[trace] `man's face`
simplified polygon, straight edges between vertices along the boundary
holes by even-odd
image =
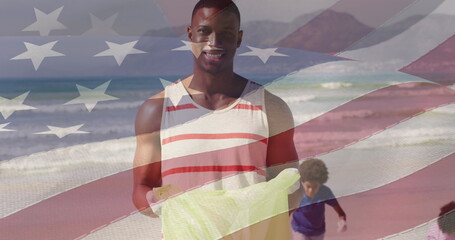
[[[308,198],[313,198],[319,190],[321,183],[314,181],[303,181],[302,183],[304,190],[304,191]]]
[[[188,28],[188,36],[192,43],[192,50],[194,54],[196,63],[200,68],[207,72],[216,73],[228,68],[232,68],[234,58],[236,50],[240,45],[242,37],[242,33],[239,29],[239,21],[236,15],[232,12],[215,8],[202,8],[197,11],[193,17],[191,27]]]

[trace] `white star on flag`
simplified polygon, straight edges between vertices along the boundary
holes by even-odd
[[[172,49],[170,50],[173,51],[191,51],[192,49],[192,47],[191,42],[183,40],[180,41],[186,45]]]
[[[0,96],[0,111],[4,118],[5,119],[6,119],[10,116],[16,111],[35,109],[37,109],[36,108],[23,104],[23,103],[30,92],[29,90],[28,92],[27,92],[16,97],[10,100],[11,99],[4,98]]]
[[[17,131],[15,130],[7,129],[3,128],[10,124],[8,121],[8,123],[0,124],[0,132],[13,131]]]
[[[170,97],[169,96],[169,100],[171,100],[172,105],[177,106],[182,98],[183,96],[179,94],[178,95],[174,95]],[[160,78],[161,86],[162,84],[164,89],[165,88],[170,85],[174,83],[163,78]],[[178,78],[176,82],[181,81]]]
[[[59,41],[55,41],[40,45],[36,45],[31,43],[25,42],[24,43],[27,49],[28,50],[10,59],[11,60],[16,60],[29,59],[31,60],[35,70],[38,70],[39,67],[44,59],[44,58],[48,57],[65,56],[64,54],[57,52],[51,49],[55,46],[54,45]]]
[[[67,27],[57,20],[63,8],[63,6],[59,8],[48,14],[46,14],[38,9],[34,8],[35,13],[37,21],[28,26],[21,31],[39,31],[41,37],[42,36],[48,36],[51,30],[54,30],[67,29]]]
[[[275,52],[278,49],[276,48],[266,48],[264,49],[247,46],[251,51],[240,54],[238,55],[241,56],[255,56],[259,57],[264,64],[266,63],[271,56],[278,56],[285,57],[289,55],[287,55]]]
[[[181,100],[184,96],[188,96],[188,93],[184,93],[186,94],[178,94],[170,96],[169,95],[169,99],[173,106],[178,106]],[[162,83],[164,89],[167,85],[172,84],[174,83],[169,81],[168,81],[164,79],[160,78],[161,83]],[[175,81],[177,82],[181,80],[182,79],[179,79]],[[191,79],[190,81],[192,81]]]
[[[109,49],[94,55],[95,57],[106,56],[113,56],[119,66],[121,65],[124,59],[127,55],[134,54],[140,54],[147,53],[147,52],[140,50],[134,48],[134,45],[139,41],[135,40],[137,41],[127,42],[129,43],[120,44],[114,43],[107,41],[106,42],[109,48]]]
[[[164,88],[173,83],[173,82],[167,80],[162,78],[159,79],[163,87]]]
[[[71,104],[80,104],[80,103],[84,104],[88,111],[90,112],[93,110],[97,103],[102,101],[117,100],[118,98],[105,94],[106,91],[111,81],[112,80],[110,80],[106,82],[93,89],[92,89],[76,84],[76,86],[78,89],[80,96],[64,104],[64,105]]]
[[[92,26],[92,28],[85,32],[83,35],[92,35],[103,36],[112,36],[112,35],[116,36],[120,35],[114,30],[113,29],[113,25],[118,15],[118,13],[115,14],[111,16],[104,20],[101,20],[94,15],[90,13],[90,18]]]
[[[248,44],[242,45],[236,53],[236,72],[258,82],[289,106],[285,110],[295,123],[289,126],[284,123],[282,117],[275,119],[278,125],[287,125],[271,135],[285,138],[294,132],[294,144],[299,158],[288,164],[299,164],[298,160],[314,156],[320,157],[333,172],[328,183],[336,197],[348,204],[346,209],[357,229],[369,230],[343,232],[345,239],[387,239],[392,240],[426,238],[436,221],[435,217],[442,205],[452,200],[455,181],[451,181],[455,164],[454,144],[455,138],[454,66],[455,30],[450,20],[455,18],[455,0],[417,1],[333,0],[326,1],[294,0],[264,4],[264,0],[236,1],[243,10],[256,9],[244,24]],[[18,0],[1,2],[3,18],[0,41],[5,59],[0,59],[0,96],[10,99],[31,90],[23,103],[39,109],[13,113],[7,120],[0,118],[0,129],[0,171],[1,187],[0,227],[1,239],[52,239],[56,237],[71,239],[121,239],[130,234],[135,239],[160,239],[161,229],[160,219],[144,219],[131,200],[132,183],[121,184],[134,173],[132,162],[135,147],[134,116],[136,106],[169,82],[192,73],[193,54],[197,59],[208,42],[196,43],[169,33],[180,21],[182,9],[166,1],[111,0],[89,1],[43,1]],[[67,26],[68,30],[48,30],[49,35],[89,32],[98,36],[42,37],[43,31],[20,31],[35,21],[33,9],[38,8],[47,14],[64,5],[65,10],[56,19]],[[27,50],[21,42],[29,42],[40,45],[58,40],[54,50],[72,56],[46,59],[42,69],[32,72],[29,60],[13,61],[7,60]],[[79,96],[77,83],[92,89],[108,81],[110,76],[113,80],[105,92],[120,99],[94,106],[92,114],[86,105],[61,105]],[[223,158],[233,150],[268,146],[254,140],[230,144],[222,140],[209,140],[211,145],[188,153],[189,162],[217,155]],[[115,66],[113,56],[98,58],[93,56],[109,48],[105,41],[122,44],[139,39],[135,47],[149,53],[130,56],[125,64]],[[194,122],[200,116],[191,110],[189,95],[169,95],[168,111],[181,119],[168,127]],[[97,24],[107,26],[112,23],[113,30],[130,36],[101,35],[93,32]],[[254,101],[239,105],[236,111],[262,114]],[[194,184],[184,184],[192,189],[218,183],[222,179],[202,178]],[[64,135],[67,128],[79,124],[89,134]],[[395,202],[411,202],[417,198],[428,199],[400,208]],[[278,26],[284,31],[260,32],[256,30]],[[177,142],[168,149],[179,151],[186,141]],[[183,0],[189,15],[194,2]],[[327,218],[327,226],[336,226],[337,218]],[[338,31],[347,28],[354,30],[339,37]],[[327,239],[337,238],[335,231],[327,231]],[[124,98],[112,91],[115,86],[120,87]],[[221,116],[203,113],[202,120]],[[385,203],[372,211],[371,206],[380,201]],[[340,166],[349,166],[349,173],[340,170]],[[179,163],[168,161],[166,165],[178,167]],[[357,179],[364,179],[361,184],[349,184]],[[187,157],[177,153],[176,162]],[[411,222],[407,216],[420,212]],[[387,223],[387,219],[395,219],[392,228]],[[292,161],[284,155],[279,162]],[[177,174],[170,177],[177,180],[183,174]],[[68,86],[74,95],[68,96]],[[2,132],[2,128],[17,131]],[[313,29],[322,30],[316,35]],[[148,231],[136,231],[143,227]],[[150,66],[142,63],[157,63]]]
[[[64,128],[62,127],[51,126],[47,125],[47,126],[49,129],[49,131],[42,132],[36,133],[34,134],[55,134],[58,138],[62,138],[68,135],[73,134],[85,134],[90,132],[80,131],[79,132],[79,128],[80,128],[85,124],[79,124],[81,125],[77,125],[69,127]]]
[[[176,106],[178,105],[180,101],[183,96],[181,95],[175,95],[171,97],[170,96],[170,100],[173,105]],[[161,78],[159,79],[163,87],[163,89],[172,84],[174,83],[172,82],[162,78]],[[177,82],[181,80],[182,79],[179,79],[175,81]]]

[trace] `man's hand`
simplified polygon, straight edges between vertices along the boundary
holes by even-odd
[[[159,201],[165,200],[170,197],[174,196],[182,192],[182,189],[179,188],[173,185],[169,184],[162,187],[155,188],[154,187],[152,191],[153,193],[153,198],[154,202]]]
[[[160,214],[160,211],[162,202],[171,197],[175,196],[183,191],[179,188],[173,185],[166,185],[166,186],[154,188],[150,191],[147,192],[146,197],[147,200],[150,207],[146,209],[141,211],[142,214],[152,217],[156,218],[160,216],[156,214]]]
[[[159,216],[153,212],[151,208],[149,208],[151,207],[147,208],[143,210],[139,211],[142,212],[140,213],[150,217],[154,218],[158,218]]]

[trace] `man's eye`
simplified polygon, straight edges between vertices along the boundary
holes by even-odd
[[[220,35],[222,36],[226,39],[233,39],[235,36],[236,35],[232,32],[224,32]]]
[[[207,34],[209,33],[209,30],[205,29],[198,29],[197,33],[198,31],[198,33]]]

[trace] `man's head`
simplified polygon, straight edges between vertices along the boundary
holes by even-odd
[[[231,0],[200,0],[195,6],[192,13],[191,17],[191,21],[193,21],[193,18],[197,11],[202,8],[211,8],[224,9],[222,10],[227,11],[231,12],[236,15],[237,18],[240,25],[241,20],[239,10],[235,3]]]
[[[192,13],[191,24],[187,29],[188,37],[192,44],[192,50],[195,57],[196,67],[206,72],[215,73],[227,70],[232,71],[233,61],[236,50],[240,45],[242,38],[242,31],[240,31],[240,14],[235,4],[230,0],[200,0],[196,5]]]
[[[312,159],[308,159],[302,162],[302,163],[299,167],[299,171],[301,176],[301,180],[304,190],[305,194],[310,198],[314,197],[319,190],[320,186],[325,183],[328,179],[328,173],[327,168],[322,160],[313,158]]]

